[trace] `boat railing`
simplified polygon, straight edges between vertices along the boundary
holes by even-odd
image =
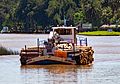
[[[87,39],[86,37],[82,37],[78,36],[77,38],[79,39],[77,41],[79,42],[80,46],[88,46]]]
[[[44,47],[45,45],[46,40],[41,40],[37,39],[37,46],[40,47]]]

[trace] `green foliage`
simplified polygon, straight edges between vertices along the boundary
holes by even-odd
[[[110,19],[112,18],[112,9],[109,7],[105,7],[104,9],[103,7],[102,14],[103,23],[107,23],[105,24],[110,23]]]
[[[76,8],[76,5],[74,1],[72,0],[52,0],[48,2],[48,8],[46,10],[47,13],[49,18],[50,18],[51,22],[52,21],[54,22],[49,24],[58,25],[63,25],[63,20],[65,15],[67,20],[67,21],[73,24],[72,21],[73,23],[73,16],[75,12]],[[57,16],[57,20],[56,18]]]
[[[82,35],[95,36],[120,36],[120,32],[116,32],[112,31],[113,32],[103,31],[94,31],[92,32],[81,32],[78,34]]]
[[[19,53],[16,51],[9,50],[4,47],[0,46],[0,55],[15,55]]]
[[[2,0],[0,3],[0,31],[2,26],[9,26],[11,29],[16,27],[15,32],[32,32],[37,31],[38,26],[40,26],[44,28],[46,27],[59,25],[63,25],[64,16],[65,16],[67,21],[67,25],[76,25],[80,23],[80,22],[85,23],[92,23],[93,27],[97,27],[98,28],[103,24],[116,24],[117,19],[118,20],[120,21],[120,1],[118,0]],[[119,21],[118,23],[120,23]]]
[[[76,25],[83,22],[85,16],[83,12],[81,11],[77,12],[74,14],[74,24]]]

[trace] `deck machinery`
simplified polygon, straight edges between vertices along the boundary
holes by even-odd
[[[91,64],[93,61],[94,60],[93,55],[94,52],[91,46],[88,46],[87,42],[87,38],[79,37],[76,36],[76,27],[67,27],[61,26],[63,27],[53,27],[53,30],[50,34],[47,41],[43,40],[42,41],[38,39],[37,40],[37,46],[35,47],[28,47],[27,49],[26,45],[24,49],[23,47],[20,52],[20,60],[22,65],[29,64],[37,64],[41,65],[54,64],[75,64],[82,65]]]

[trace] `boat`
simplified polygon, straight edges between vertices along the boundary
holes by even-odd
[[[52,27],[53,31],[51,31],[47,40],[48,41],[44,40],[37,39],[37,46],[33,47],[28,47],[27,49],[26,45],[24,49],[23,47],[20,52],[20,61],[22,65],[43,65],[56,64],[60,64],[77,65],[85,65],[92,64],[94,60],[93,54],[94,52],[93,48],[90,46],[88,46],[87,39],[88,38],[80,37],[76,37],[76,32],[77,28],[75,27],[70,27],[62,26],[60,27]]]

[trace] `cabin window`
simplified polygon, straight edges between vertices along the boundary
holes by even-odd
[[[56,32],[60,35],[72,35],[72,29],[55,29]]]

